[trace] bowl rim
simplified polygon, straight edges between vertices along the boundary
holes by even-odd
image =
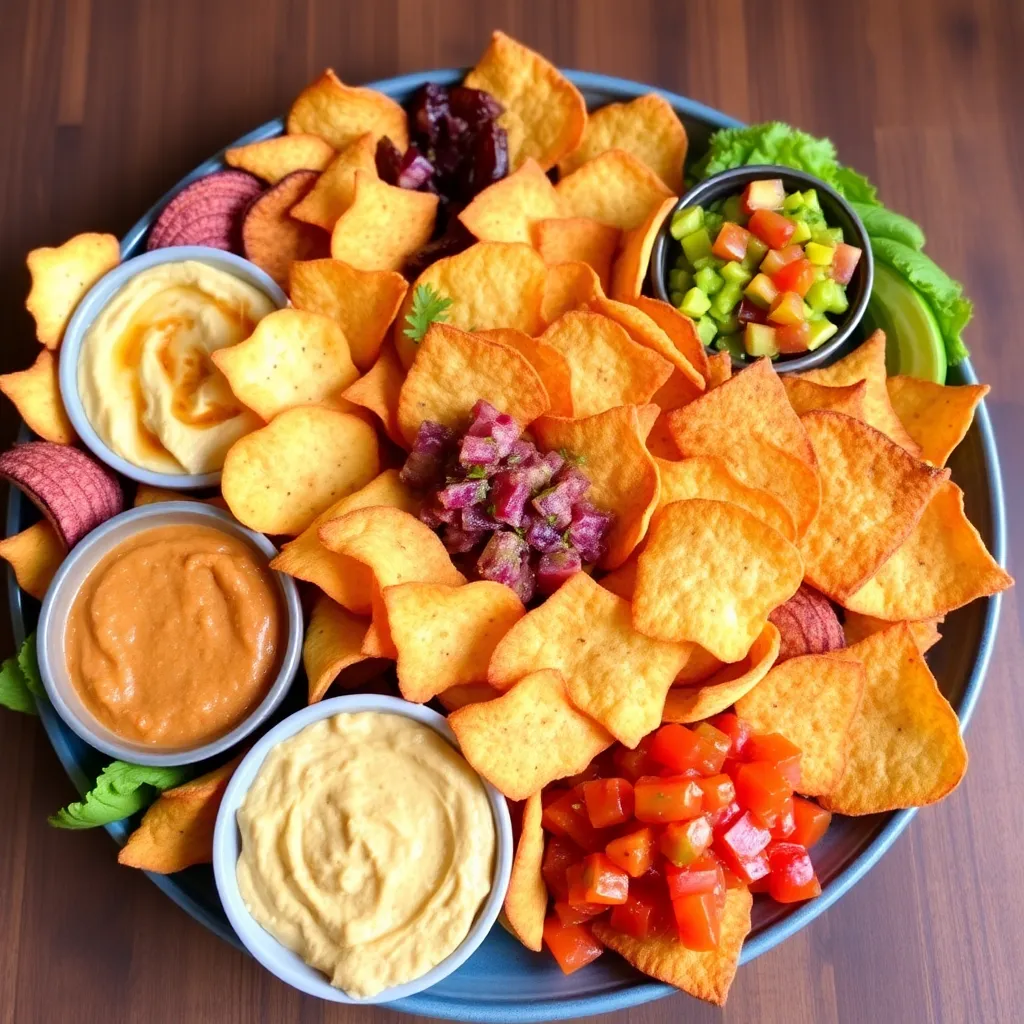
[[[99,460],[120,474],[139,483],[176,490],[193,490],[218,486],[221,476],[221,470],[203,474],[173,473],[151,470],[137,465],[112,450],[95,429],[85,412],[78,385],[78,367],[81,349],[89,328],[118,292],[139,274],[155,266],[188,261],[201,262],[231,274],[263,291],[279,310],[289,305],[288,296],[268,274],[250,261],[233,253],[207,246],[172,246],[154,250],[129,258],[105,274],[91,287],[76,308],[66,328],[59,354],[59,386],[63,402],[73,426],[82,442]]]
[[[311,724],[342,714],[370,712],[402,716],[434,730],[463,756],[455,735],[444,716],[423,705],[380,694],[347,694],[325,700],[296,711],[264,734],[246,754],[230,778],[218,811],[213,837],[213,869],[217,891],[231,925],[250,954],[281,981],[309,995],[337,1003],[362,1006],[389,1003],[421,992],[446,978],[461,966],[485,940],[501,912],[511,873],[514,849],[510,812],[505,797],[470,765],[470,769],[484,786],[495,826],[495,854],[491,888],[466,936],[448,956],[418,978],[390,987],[368,998],[357,998],[330,984],[324,975],[282,944],[253,918],[242,899],[237,880],[237,862],[241,845],[236,815],[270,751]]]
[[[64,696],[65,683],[56,681],[67,672],[57,665],[56,651],[63,652],[63,636],[66,618],[58,618],[57,604],[71,574],[81,562],[93,560],[89,572],[110,549],[105,544],[111,537],[123,531],[131,537],[133,524],[153,520],[145,529],[157,528],[162,520],[180,521],[182,517],[189,517],[246,541],[270,561],[279,552],[267,538],[241,525],[227,512],[202,502],[186,500],[154,503],[130,509],[112,518],[93,531],[67,555],[47,590],[39,616],[37,654],[41,678],[50,703],[67,726],[88,744],[109,755],[132,763],[150,766],[175,766],[197,763],[225,752],[248,736],[274,713],[286,696],[297,673],[302,651],[304,625],[298,589],[293,579],[275,570],[269,570],[279,587],[288,632],[277,675],[262,702],[229,732],[206,743],[190,748],[178,748],[163,752],[110,738],[71,706]]]

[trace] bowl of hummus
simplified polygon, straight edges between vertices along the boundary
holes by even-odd
[[[327,700],[295,713],[264,735],[243,759],[226,789],[215,828],[213,863],[218,892],[232,927],[251,954],[277,977],[307,994],[339,1003],[382,1003],[419,993],[452,973],[476,950],[497,920],[509,881],[513,852],[511,823],[506,799],[466,763],[445,718],[428,708],[388,696],[355,693]]]
[[[69,324],[60,352],[59,382],[63,401],[74,427],[87,447],[106,464],[135,481],[178,490],[216,486],[227,450],[240,437],[262,426],[262,420],[236,398],[211,357],[213,352],[245,340],[264,316],[288,304],[287,296],[265,272],[239,256],[213,248],[184,246],[159,249],[126,261],[101,279],[80,303]]]

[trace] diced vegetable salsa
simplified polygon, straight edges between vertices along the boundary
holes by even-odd
[[[742,192],[704,207],[690,206],[675,213],[669,231],[681,245],[669,278],[670,300],[695,322],[702,341],[739,358],[768,356],[773,359],[814,350],[838,332],[838,320],[848,309],[846,290],[861,257],[861,249],[845,242],[841,228],[828,225],[815,189],[787,193],[781,178],[751,181]]]

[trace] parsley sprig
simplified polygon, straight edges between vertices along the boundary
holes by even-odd
[[[431,323],[448,321],[447,311],[452,304],[452,299],[440,293],[428,284],[419,284],[414,290],[412,308],[405,318],[408,325],[402,333],[418,344],[425,335]]]

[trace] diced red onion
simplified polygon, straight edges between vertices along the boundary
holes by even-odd
[[[572,517],[572,499],[567,488],[557,485],[543,491],[533,499],[532,504],[534,509],[552,525],[559,529],[564,529],[570,524]]]
[[[563,488],[569,496],[571,502],[575,502],[586,494],[591,485],[590,479],[574,466],[570,465],[562,468],[554,478],[556,486]]]
[[[469,552],[482,543],[487,535],[486,531],[478,530],[466,530],[454,524],[445,526],[442,535],[442,540],[447,551],[451,554],[459,554]]]
[[[537,581],[535,572],[528,558],[522,557],[518,578],[512,587],[524,605],[529,603],[532,599],[536,590]]]
[[[470,479],[462,481],[449,482],[437,495],[438,500],[445,509],[464,509],[484,500],[487,496],[488,486],[488,481],[483,479]]]
[[[526,544],[516,533],[510,530],[503,530],[493,533],[477,561],[476,566],[481,578],[502,583],[512,588],[519,581],[523,557],[527,549]]]
[[[501,524],[483,507],[479,505],[472,505],[460,510],[460,520],[462,528],[469,531],[481,531],[489,533],[500,528]]]
[[[472,408],[471,413],[471,422],[466,434],[483,437],[490,437],[492,425],[500,414],[496,408],[484,399],[478,399]]]
[[[541,553],[548,553],[564,549],[566,545],[563,539],[563,531],[547,523],[544,519],[532,516],[529,524],[526,528],[525,538],[532,549]]]
[[[523,473],[517,469],[500,472],[494,476],[492,481],[491,496],[494,507],[494,516],[498,521],[518,528],[522,523],[524,510],[531,493]]]
[[[501,412],[491,425],[491,435],[497,448],[499,456],[503,458],[510,454],[521,435],[522,429],[513,417]]]
[[[570,543],[578,550],[583,560],[588,563],[597,561],[605,551],[604,540],[611,523],[611,514],[597,509],[588,502],[580,501],[572,508],[572,521],[568,530]]]
[[[459,459],[460,463],[467,466],[477,465],[484,466],[491,465],[497,462],[500,456],[498,448],[494,440],[490,437],[485,437],[467,434],[463,438],[460,446]]]
[[[550,595],[568,579],[582,569],[582,562],[579,552],[571,548],[567,550],[541,554],[536,571],[536,584],[538,589],[546,595]]]
[[[420,425],[411,451],[400,473],[402,482],[415,489],[423,489],[438,486],[446,458],[454,440],[454,434],[451,429],[433,421],[424,421]]]

